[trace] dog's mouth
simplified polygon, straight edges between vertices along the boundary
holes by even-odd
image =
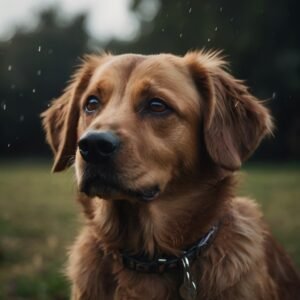
[[[122,182],[117,176],[113,176],[108,174],[101,174],[98,173],[94,174],[85,174],[82,179],[81,183],[79,184],[79,188],[80,192],[84,193],[90,197],[98,197],[107,200],[123,200],[132,199],[141,201],[146,202],[150,202],[156,199],[160,194],[160,188],[158,184],[153,185],[136,189],[126,188]]]

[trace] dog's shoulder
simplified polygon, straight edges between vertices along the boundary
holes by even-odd
[[[111,257],[105,256],[104,252],[101,247],[101,241],[96,236],[90,226],[85,226],[75,241],[69,252],[69,260],[66,272],[67,277],[73,282],[75,283],[76,289],[71,292],[77,296],[73,299],[111,299],[115,286],[115,282],[112,273],[110,258]]]
[[[259,206],[256,202],[248,198],[241,198],[237,197],[232,200],[227,214],[224,218],[215,241],[198,264],[201,268],[201,286],[205,287],[205,296],[209,296],[214,295],[216,298],[221,296],[225,299],[262,299],[266,300],[287,299],[297,299],[300,295],[300,283],[299,278],[292,266],[289,258],[281,248],[274,240],[265,222]]]
[[[256,295],[266,295],[265,299],[277,299],[275,295],[270,295],[270,292],[274,290],[274,284],[268,275],[268,270],[265,258],[265,244],[266,228],[260,208],[253,200],[246,198],[234,198],[230,204],[228,211],[223,220],[220,226],[219,232],[214,242],[199,262],[201,277],[200,281],[206,297],[213,295],[218,298],[221,294],[226,299],[258,299]]]

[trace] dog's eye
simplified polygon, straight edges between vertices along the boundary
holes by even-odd
[[[93,96],[89,96],[85,104],[84,108],[85,112],[90,114],[93,113],[99,109],[101,103],[100,102],[97,97]]]
[[[147,109],[149,112],[159,114],[164,113],[170,110],[169,106],[162,100],[158,98],[152,98],[147,104]]]

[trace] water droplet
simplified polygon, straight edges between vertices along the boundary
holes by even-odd
[[[220,12],[224,11],[223,10],[223,7],[220,7]]]
[[[7,146],[9,149],[11,145],[9,142]]]
[[[32,89],[32,93],[36,93],[36,89]]]
[[[276,92],[274,92],[273,91],[272,96],[273,101],[275,99],[277,95],[276,96]]]
[[[181,34],[180,32],[179,37],[182,38],[183,36],[182,32]]]
[[[206,40],[209,42],[212,40],[209,38]]]
[[[218,31],[218,27],[216,26],[214,30],[214,31]]]
[[[24,115],[21,115],[19,119],[21,123],[22,122],[24,121]]]
[[[9,65],[8,67],[8,71],[11,71],[12,69],[12,65]]]
[[[42,48],[42,46],[38,46],[38,52],[41,52]]]
[[[189,14],[192,12],[192,8],[189,8],[189,12],[188,10]]]
[[[42,73],[42,71],[40,70],[37,71],[37,76],[40,76]]]
[[[2,103],[2,109],[5,111],[7,109],[7,105],[4,103]]]

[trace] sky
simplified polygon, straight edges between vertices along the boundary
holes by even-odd
[[[58,7],[62,18],[67,19],[80,13],[86,11],[88,15],[87,22],[87,29],[91,36],[97,39],[107,40],[113,37],[126,40],[134,36],[138,29],[138,20],[129,10],[129,6],[132,0],[0,0],[0,40],[7,40],[12,37],[17,27],[30,30],[36,26],[38,22],[38,16],[39,12],[47,8],[55,6]]]

